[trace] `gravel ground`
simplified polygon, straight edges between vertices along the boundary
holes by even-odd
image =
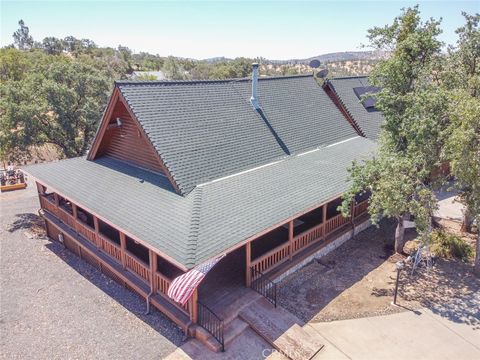
[[[148,315],[144,315],[145,303],[141,298],[116,283],[57,243],[46,239],[36,225],[41,223],[36,214],[38,207],[34,186],[30,183],[28,189],[0,194],[0,333],[0,358],[11,359],[21,358],[42,359],[131,359],[136,358],[149,359],[166,357],[183,344],[183,332],[160,313],[154,310]]]
[[[394,232],[395,222],[384,220],[379,229],[371,227],[318,261],[314,261],[302,269],[284,279],[280,285],[280,304],[306,322],[316,322],[341,320],[390,314],[425,307],[438,314],[455,322],[464,323],[476,328],[480,328],[480,280],[472,274],[472,264],[466,264],[459,261],[447,261],[439,259],[429,273],[423,269],[417,270],[413,276],[408,270],[401,273],[398,300],[399,307],[391,305],[393,298],[396,276],[395,263],[405,257],[393,253]],[[414,239],[416,235],[414,231],[407,230],[407,238]]]

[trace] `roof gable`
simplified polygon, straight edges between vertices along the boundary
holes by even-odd
[[[312,76],[303,76],[268,78],[259,78],[258,93],[262,111],[256,111],[250,103],[251,81],[247,79],[216,81],[184,81],[116,82],[117,88],[163,161],[180,192],[185,196],[197,185],[271,162],[290,155],[346,139],[357,135]]]
[[[359,98],[355,92],[356,87],[357,88],[377,90],[376,88],[371,87],[366,76],[356,77],[338,78],[330,79],[326,85],[331,89],[344,109],[352,118],[355,123],[366,137],[377,141],[384,118],[380,111],[377,111],[371,107],[366,107]]]

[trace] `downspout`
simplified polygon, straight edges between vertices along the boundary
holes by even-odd
[[[147,295],[146,300],[146,310],[145,315],[148,315],[150,312],[150,299],[151,297],[154,293],[155,292],[151,289],[150,293]]]

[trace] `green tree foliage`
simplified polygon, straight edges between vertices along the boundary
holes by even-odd
[[[433,190],[441,179],[432,179],[431,175],[441,164],[441,156],[443,145],[441,135],[448,124],[445,114],[446,110],[445,92],[434,84],[433,74],[441,52],[441,43],[437,38],[440,33],[439,22],[432,19],[425,22],[421,21],[418,7],[404,9],[402,13],[391,25],[369,29],[370,44],[376,49],[390,52],[390,57],[379,62],[372,72],[370,78],[371,82],[382,89],[377,95],[377,108],[382,111],[385,120],[376,157],[361,164],[354,164],[350,172],[352,186],[344,197],[342,212],[347,214],[355,194],[370,190],[371,194],[369,211],[375,223],[383,216],[396,218],[398,222],[395,247],[396,252],[403,252],[404,236],[403,220],[411,215],[415,218],[417,230],[426,235],[429,229],[431,217],[436,205],[436,201]]]
[[[0,86],[0,106],[2,110],[0,116],[0,139],[2,155],[12,160],[27,156],[31,147],[48,143],[56,145],[66,157],[80,156],[85,153],[94,134],[103,109],[106,103],[110,87],[109,79],[95,68],[77,61],[65,60],[56,62],[38,65],[20,81],[5,81]]]
[[[18,24],[20,27],[18,30],[13,33],[14,43],[17,47],[18,49],[22,50],[26,50],[31,49],[34,43],[32,36],[29,33],[29,29],[25,24],[23,20],[19,20]]]
[[[466,20],[465,25],[457,30],[459,37],[456,49],[450,49],[450,55],[448,61],[447,69],[444,74],[445,80],[442,84],[449,89],[449,116],[452,123],[446,132],[446,157],[450,164],[452,173],[457,179],[456,183],[466,207],[464,226],[465,230],[470,230],[471,220],[475,218],[478,228],[480,224],[480,31],[479,27],[480,14],[470,15],[463,13]],[[477,236],[475,266],[475,271],[480,277],[480,230]]]

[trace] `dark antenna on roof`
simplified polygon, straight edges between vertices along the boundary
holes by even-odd
[[[328,74],[328,69],[323,69],[319,71],[316,75],[317,78],[325,79]]]
[[[310,61],[309,64],[310,67],[315,69],[316,68],[320,67],[320,63],[321,64],[319,60],[318,59],[314,59]]]

